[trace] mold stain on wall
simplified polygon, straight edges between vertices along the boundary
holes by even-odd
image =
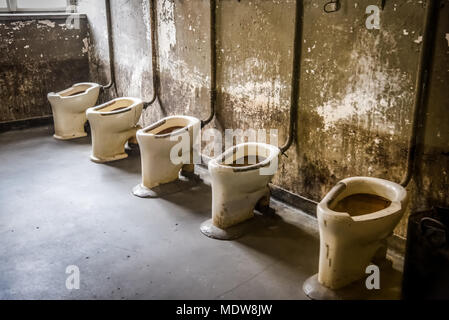
[[[0,20],[0,50],[2,54],[0,58],[0,102],[0,122],[5,122],[47,116],[51,115],[51,109],[46,97],[48,92],[62,90],[76,82],[87,81],[89,76],[89,69],[86,45],[82,39],[87,38],[87,19],[81,19],[80,29],[68,29],[64,23],[65,19],[22,19],[18,17],[13,20]]]
[[[210,86],[208,43],[209,39],[208,28],[198,27],[202,25],[208,25],[209,18],[207,14],[207,2],[202,1],[200,8],[195,8],[197,5],[170,0],[157,1],[157,19],[159,64],[162,84],[162,100],[167,101],[164,105],[166,114],[179,113],[180,108],[184,114],[200,117],[207,104],[207,93]]]
[[[397,67],[390,67],[387,60],[385,64],[379,63],[382,59],[381,54],[377,51],[382,42],[389,46],[392,55],[396,51],[396,41],[386,32],[380,33],[373,37],[369,32],[364,32],[349,53],[349,59],[352,63],[353,72],[345,79],[346,85],[341,95],[329,97],[328,92],[325,88],[319,93],[320,97],[329,99],[317,108],[317,112],[323,120],[324,130],[329,130],[336,127],[340,122],[350,122],[356,117],[359,126],[365,129],[375,127],[383,133],[395,135],[397,124],[392,117],[388,117],[389,108],[402,109],[413,100],[413,91],[408,84],[413,83],[409,73],[403,71]],[[325,74],[321,74],[323,83],[327,81]]]
[[[218,26],[218,60],[219,110],[217,118],[222,128],[245,129],[278,129],[278,140],[280,144],[285,142],[289,115],[293,41],[294,1],[284,1],[282,5],[269,1],[236,2],[232,1],[220,1],[217,20]]]

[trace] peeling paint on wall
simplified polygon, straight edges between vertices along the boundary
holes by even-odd
[[[412,80],[408,73],[396,68],[379,62],[381,58],[376,49],[388,39],[390,50],[394,53],[396,42],[385,32],[383,36],[379,35],[372,39],[367,35],[360,37],[360,42],[356,42],[349,56],[353,62],[351,67],[354,71],[345,83],[340,83],[345,88],[342,95],[331,95],[329,100],[317,108],[317,112],[323,119],[325,131],[336,126],[342,120],[350,122],[357,118],[358,125],[367,129],[374,125],[378,130],[391,134],[395,134],[396,120],[387,116],[387,109],[392,108],[401,108],[404,101],[411,101],[413,94],[413,88],[408,87]],[[320,94],[323,98],[329,95],[325,87]]]
[[[157,2],[158,40],[158,59],[162,82],[169,78],[172,84],[162,86],[163,96],[174,97],[180,96],[184,109],[183,114],[192,115],[198,112],[198,101],[200,94],[209,88],[210,76],[195,65],[190,64],[182,55],[182,51],[186,49],[183,41],[189,42],[194,40],[188,38],[193,30],[186,27],[177,29],[177,23],[183,23],[183,19],[191,19],[195,21],[196,17],[189,15],[185,16],[177,15],[176,11],[182,3],[172,0],[163,0]],[[196,52],[201,53],[201,46],[199,46]],[[181,34],[178,42],[178,32],[181,32]],[[200,45],[207,45],[204,40]],[[193,41],[197,42],[198,38]]]
[[[55,22],[53,22],[49,20],[39,20],[38,23],[41,24],[45,25],[49,27],[54,28],[55,26]]]
[[[7,26],[11,26],[11,29],[14,30],[19,30],[24,27],[31,24],[35,23],[35,20],[20,21],[20,20],[18,21],[13,21],[7,24],[4,25]]]
[[[89,49],[89,45],[88,38],[86,37],[82,39],[83,43],[82,53],[87,53]]]
[[[280,107],[285,113],[289,110],[288,105],[281,105],[281,92],[288,89],[286,83],[281,81],[280,75],[275,75],[272,79],[268,81],[263,77],[261,77],[256,80],[249,79],[248,81],[229,82],[224,86],[222,87],[222,91],[229,94],[231,103],[233,103],[235,107],[234,112],[239,113],[245,112],[242,108],[248,109],[249,105],[254,108],[269,107]],[[243,66],[238,66],[231,71],[232,77],[240,78],[244,78],[256,70],[260,70],[267,69],[267,62],[257,58],[246,58]],[[247,105],[240,104],[239,101],[247,101]]]
[[[179,68],[179,62],[178,66],[174,66],[171,62],[171,54],[172,50],[176,45],[176,29],[175,25],[174,4],[173,0],[163,0],[157,2],[158,7],[157,9],[159,21],[158,28],[159,50],[160,58],[159,56],[160,66],[161,70],[167,71],[171,74],[176,74],[176,68]]]
[[[76,82],[88,81],[89,69],[87,57],[83,52],[85,51],[84,42],[74,36],[80,36],[87,37],[87,20],[82,18],[81,28],[77,30],[68,30],[60,26],[56,22],[61,20],[53,20],[38,20],[10,21],[0,24],[0,33],[2,37],[0,44],[2,55],[0,55],[0,122],[26,119],[51,115],[51,109],[47,99],[47,92],[62,90]]]
[[[143,18],[146,34],[146,39],[149,41],[147,42],[151,42],[151,26],[150,15],[151,15],[150,11],[151,9],[148,0],[142,0],[141,6],[143,14]]]

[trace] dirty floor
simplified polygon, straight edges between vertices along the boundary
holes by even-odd
[[[249,234],[235,241],[219,241],[205,237],[199,229],[201,223],[210,218],[211,190],[207,184],[201,183],[189,190],[157,199],[144,199],[133,196],[131,190],[140,180],[140,158],[137,150],[132,151],[129,158],[109,164],[97,164],[90,161],[90,137],[69,141],[59,141],[52,138],[53,128],[43,127],[0,133],[0,256],[0,299],[307,299],[301,288],[305,279],[317,272],[319,245],[315,220],[272,199],[272,206],[278,214],[270,217],[258,217],[258,222]],[[66,289],[66,268],[71,265],[78,266],[80,271],[80,290]]]

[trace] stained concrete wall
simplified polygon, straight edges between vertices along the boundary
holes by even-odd
[[[19,15],[14,17],[0,17],[0,122],[7,122],[32,118],[37,118],[51,115],[51,108],[46,97],[48,92],[62,90],[77,82],[87,81],[89,76],[88,53],[88,36],[87,21],[85,17],[80,19],[79,29],[68,29],[66,25],[66,17],[46,16],[32,17]]]
[[[436,38],[434,53],[434,63],[430,77],[429,90],[429,96],[427,102],[427,107],[424,111],[420,123],[421,126],[419,142],[419,149],[415,179],[415,188],[416,192],[413,193],[413,203],[417,209],[424,209],[433,206],[448,206],[449,202],[449,90],[449,1],[442,1]]]
[[[338,180],[351,176],[365,175],[400,181],[406,168],[407,144],[411,130],[412,112],[418,59],[421,48],[425,8],[422,1],[387,0],[385,9],[380,15],[381,21],[380,30],[368,30],[365,25],[367,5],[380,5],[380,1],[361,0],[357,1],[342,1],[342,10],[329,14],[323,12],[324,1],[304,1],[304,27],[303,31],[297,142],[282,159],[273,183],[296,194],[319,201]],[[295,0],[222,0],[217,2],[218,92],[217,116],[212,125],[222,130],[226,128],[279,129],[279,144],[286,139],[290,90]],[[209,65],[209,1],[157,0],[158,49],[161,81],[161,105],[154,105],[146,111],[142,118],[143,125],[156,121],[165,115],[184,114],[205,118],[208,113]],[[449,205],[448,178],[449,125],[447,111],[449,88],[448,79],[449,39],[449,0],[443,0],[441,6],[432,86],[416,176],[409,189],[412,193],[412,208],[427,208],[435,204]],[[112,7],[117,91],[108,94],[128,95],[146,98],[151,97],[151,57],[149,11],[149,0],[136,1],[112,0]],[[103,3],[81,0],[79,4],[80,11],[88,14],[92,37],[90,52],[92,79],[107,81],[108,60]],[[406,216],[395,232],[400,236],[406,236]]]

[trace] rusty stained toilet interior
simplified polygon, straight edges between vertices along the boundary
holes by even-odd
[[[60,94],[63,97],[73,96],[81,94],[87,91],[87,90],[92,87],[88,85],[79,85],[72,88],[65,92]]]
[[[168,134],[175,132],[179,130],[187,127],[190,123],[187,121],[181,118],[169,118],[157,125],[151,126],[147,129],[144,129],[144,132],[147,133],[153,134],[157,136]]]
[[[132,105],[134,102],[134,101],[126,99],[118,99],[120,100],[115,100],[101,108],[97,109],[97,111],[102,112],[111,112],[125,109]]]
[[[357,216],[369,214],[375,212],[380,211],[390,206],[391,201],[378,195],[364,193],[366,194],[353,194],[346,197],[337,202],[335,205],[329,208],[337,212],[347,213],[351,216]]]
[[[258,154],[255,155],[251,154],[248,155],[247,148],[248,150],[248,146],[245,146],[244,150],[242,153],[245,155],[242,156],[238,154],[239,152],[235,151],[231,156],[224,159],[220,163],[223,165],[237,168],[240,167],[245,167],[250,165],[254,165],[262,162],[267,159],[266,158],[265,156]]]

